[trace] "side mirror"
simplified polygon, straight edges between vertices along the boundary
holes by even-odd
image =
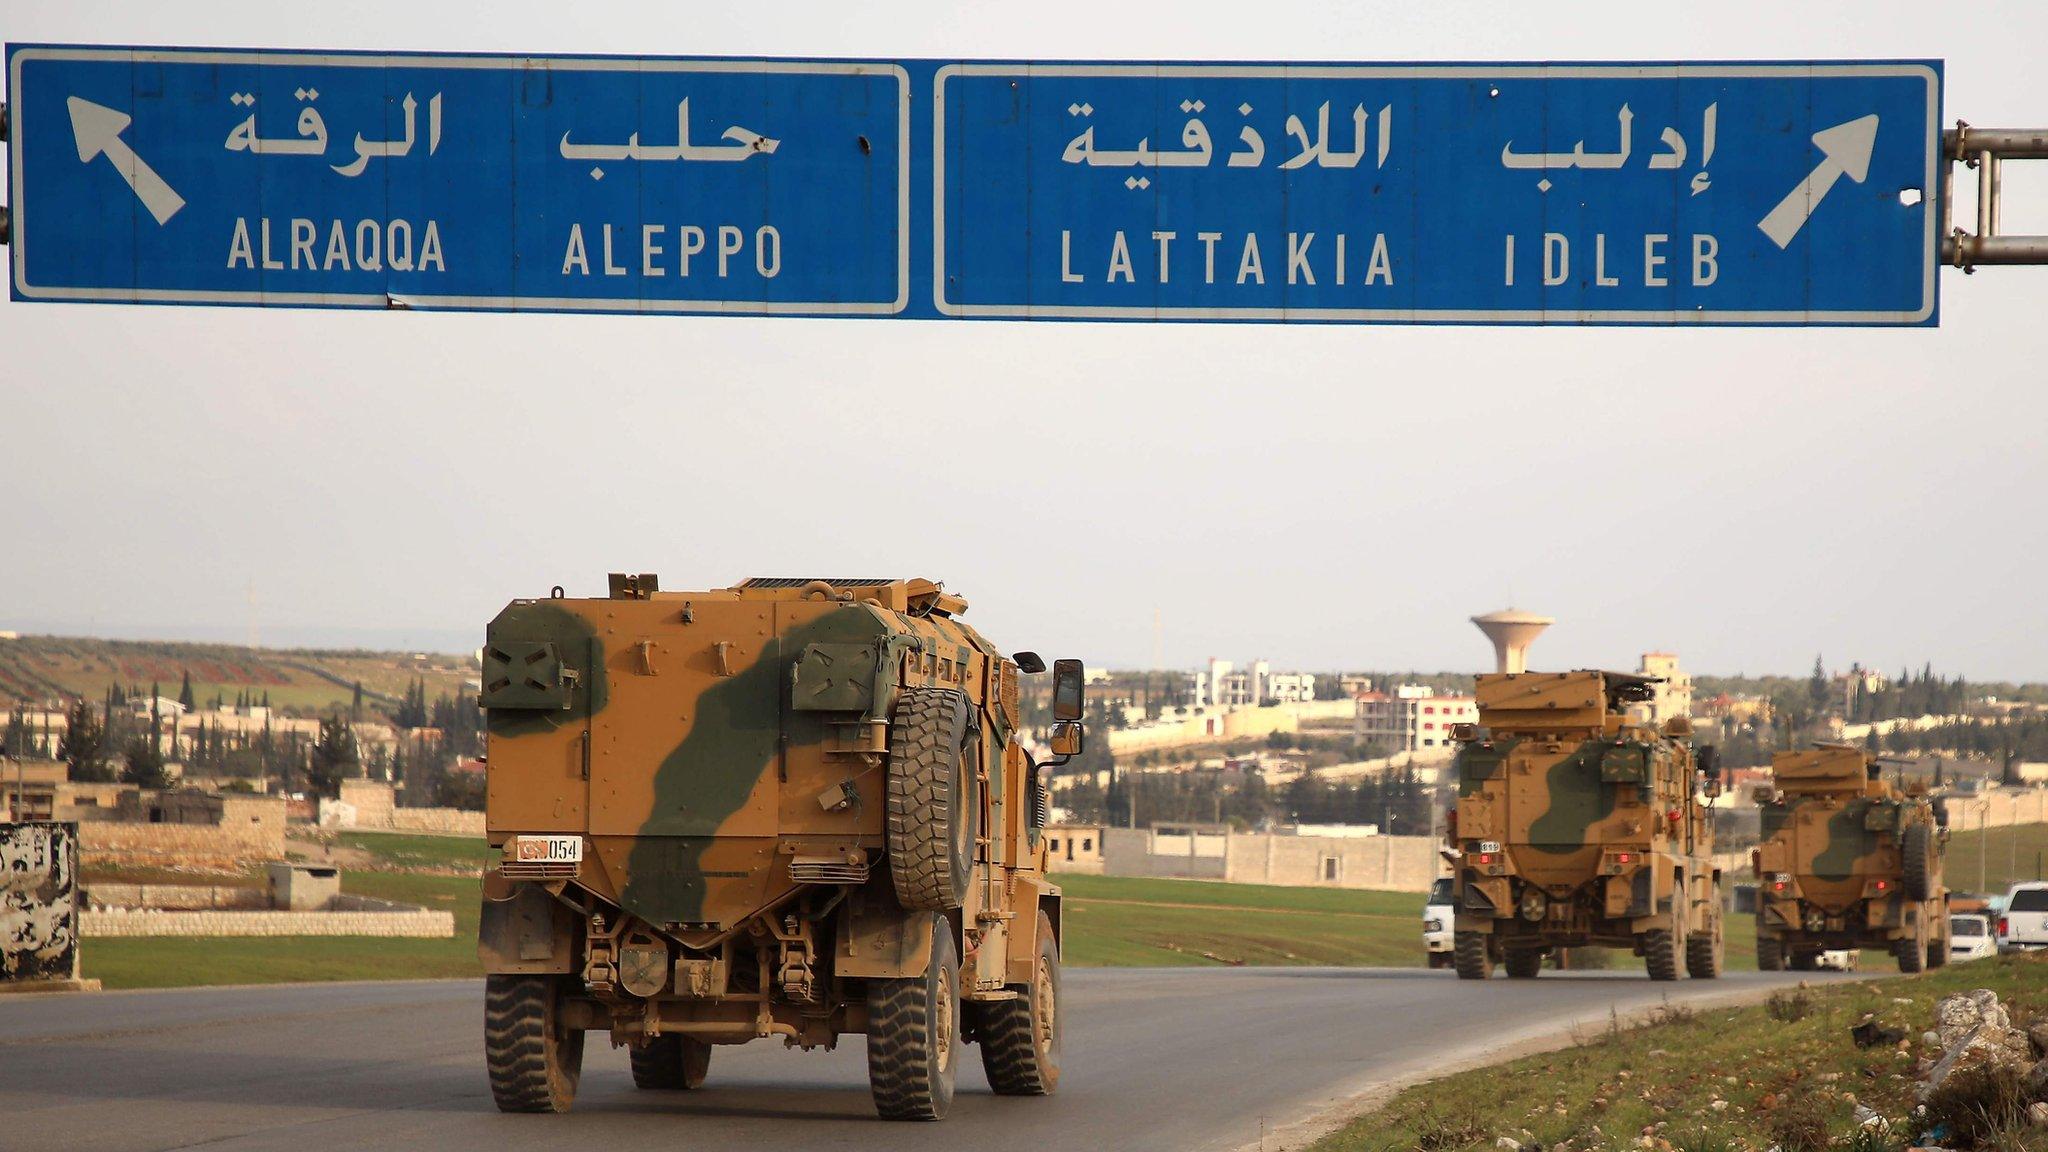
[[[1085,675],[1083,663],[1077,659],[1061,659],[1054,662],[1053,669],[1054,678],[1052,700],[1052,713],[1056,721],[1080,721],[1085,713]]]
[[[1074,721],[1067,721],[1056,724],[1049,741],[1051,750],[1055,757],[1064,760],[1080,755],[1084,745],[1084,732],[1083,725]]]
[[[1949,812],[1945,797],[1935,797],[1932,802],[1932,809],[1935,825],[1940,829],[1946,830],[1949,826]]]
[[[1042,673],[1046,670],[1046,666],[1039,654],[1029,651],[1022,651],[1013,654],[1012,659],[1022,673],[1033,675]]]
[[[1707,745],[1696,749],[1696,764],[1705,777],[1705,794],[1710,798],[1721,796],[1723,781],[1717,746]]]

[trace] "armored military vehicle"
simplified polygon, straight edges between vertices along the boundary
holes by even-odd
[[[1456,727],[1458,798],[1448,826],[1448,849],[1456,858],[1455,968],[1462,979],[1486,979],[1500,962],[1512,978],[1536,977],[1548,952],[1585,946],[1626,947],[1644,957],[1651,979],[1676,980],[1682,966],[1694,978],[1718,977],[1722,963],[1721,878],[1714,866],[1710,803],[1720,787],[1712,748],[1693,749],[1689,721],[1679,716],[1656,728],[1629,721],[1628,706],[1653,698],[1655,679],[1613,672],[1483,674],[1477,681],[1478,724]]]
[[[864,1033],[874,1104],[889,1119],[936,1119],[946,1114],[964,1041],[978,1042],[989,1082],[998,1094],[1049,1095],[1060,1081],[1061,891],[1045,877],[1046,770],[1082,749],[1083,667],[1060,660],[1052,671],[1050,759],[1036,764],[1027,750],[1018,678],[1047,670],[1032,652],[1006,657],[960,618],[967,602],[926,579],[756,579],[713,592],[661,592],[653,575],[611,576],[609,598],[515,600],[488,626],[480,702],[487,711],[487,829],[500,858],[486,873],[478,949],[487,977],[485,1034],[490,1083],[499,1108],[517,1112],[564,1112],[577,1092],[585,1033],[602,1030],[629,1052],[637,1086],[682,1091],[704,1082],[713,1046],[775,1036],[808,1050]]]
[[[1942,966],[1951,953],[1942,863],[1946,841],[1946,804],[1929,796],[1923,781],[1897,785],[1884,780],[1881,765],[1855,746],[1823,743],[1809,750],[1777,753],[1773,758],[1774,786],[1760,789],[1761,841],[1752,858],[1758,884],[1757,961],[1762,970],[1811,970],[1824,951],[1869,948],[1890,950],[1903,973]]]

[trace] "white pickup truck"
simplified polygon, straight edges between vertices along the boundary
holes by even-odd
[[[2048,881],[2016,882],[2009,891],[1997,920],[1997,944],[1999,952],[2027,951],[2048,948]]]
[[[1423,913],[1423,933],[1428,965],[1431,969],[1451,967],[1453,961],[1455,920],[1455,906],[1453,902],[1453,879],[1443,876],[1435,881]]]

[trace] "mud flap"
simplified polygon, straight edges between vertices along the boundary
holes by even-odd
[[[1039,946],[1036,911],[1044,911],[1052,924],[1056,942],[1062,930],[1062,901],[1060,889],[1041,876],[1019,873],[1011,907],[1015,912],[1006,943],[1006,985],[1028,985],[1034,977]]]
[[[923,975],[931,962],[933,934],[932,920],[941,914],[932,912],[905,912],[888,900],[848,901],[843,942],[834,967],[839,976],[898,979]]]
[[[518,884],[509,898],[482,901],[478,932],[478,957],[485,974],[567,974],[577,971],[578,921],[574,914],[537,885]]]

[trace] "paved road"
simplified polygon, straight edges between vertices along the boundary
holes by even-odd
[[[493,1110],[482,1073],[479,981],[289,986],[0,998],[0,1148],[125,1152],[206,1146],[209,1151],[376,1152],[415,1148],[462,1152],[725,1148],[767,1140],[766,1147],[899,1150],[980,1148],[1231,1151],[1386,1081],[1578,1024],[1603,1027],[1611,1011],[1760,990],[1797,977],[1740,974],[1718,981],[1652,985],[1638,973],[1546,974],[1540,981],[1463,985],[1445,972],[1341,969],[1070,970],[1064,1085],[1052,1099],[997,1098],[988,1092],[971,1048],[951,1117],[940,1125],[879,1122],[870,1108],[860,1037],[828,1054],[785,1050],[766,1042],[717,1049],[706,1089],[691,1093],[641,1093],[631,1087],[625,1055],[593,1036],[576,1111],[567,1117],[500,1116]]]

